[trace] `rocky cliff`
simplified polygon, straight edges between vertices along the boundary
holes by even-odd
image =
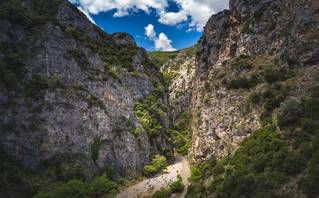
[[[193,136],[192,156],[195,162],[207,161],[213,157],[222,158],[234,152],[243,138],[250,135],[252,131],[264,125],[260,115],[266,115],[275,119],[276,109],[285,98],[292,95],[298,97],[309,95],[309,88],[318,84],[317,74],[318,70],[319,36],[318,32],[319,24],[318,12],[319,6],[318,1],[305,1],[301,0],[295,1],[282,0],[278,1],[262,0],[257,1],[243,0],[230,0],[230,8],[211,17],[205,26],[203,34],[198,43],[198,51],[196,57],[196,67],[192,102],[193,106],[192,112],[193,116],[192,128]]]
[[[164,133],[169,124],[167,105],[168,101],[166,96],[162,93],[164,89],[162,76],[158,74],[158,70],[150,60],[144,49],[138,48],[132,36],[125,33],[119,33],[111,35],[106,33],[88,21],[84,14],[66,0],[36,1],[30,0],[24,1],[17,0],[13,1],[1,1],[0,38],[1,47],[0,54],[0,74],[1,78],[0,91],[0,141],[3,151],[9,156],[22,163],[25,168],[37,170],[45,164],[64,170],[72,169],[82,170],[92,176],[95,173],[108,167],[114,167],[116,177],[120,176],[132,179],[140,175],[144,167],[158,153],[166,155],[168,159],[173,159],[172,144]],[[158,131],[157,135],[150,136],[149,131],[144,130],[139,118],[134,113],[134,102],[143,102],[146,97],[151,101],[157,101],[158,105],[152,109],[156,111],[161,110],[162,117],[156,117],[163,125]],[[2,178],[9,177],[11,173],[3,171]]]

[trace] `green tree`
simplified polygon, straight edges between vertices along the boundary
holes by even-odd
[[[293,125],[300,120],[303,115],[303,109],[302,105],[300,101],[293,97],[287,100],[286,100],[280,104],[280,108],[277,117],[277,121],[279,126],[282,127],[290,125]]]

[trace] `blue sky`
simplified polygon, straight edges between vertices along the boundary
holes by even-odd
[[[148,51],[172,51],[182,49],[194,45],[201,37],[203,28],[211,15],[228,8],[228,0],[68,0],[85,13],[89,19],[106,32],[111,34],[115,32],[126,32],[132,35],[139,46],[144,48]]]

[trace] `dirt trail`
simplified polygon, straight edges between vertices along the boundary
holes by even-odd
[[[159,173],[152,177],[144,180],[138,183],[124,189],[120,191],[116,198],[143,198],[148,197],[157,191],[163,188],[168,189],[169,185],[177,180],[177,176],[179,173],[182,177],[182,181],[186,186],[190,185],[187,179],[190,175],[190,167],[187,160],[185,156],[176,155],[174,164],[168,166],[166,170],[161,173]],[[180,194],[175,195],[171,196],[173,197],[179,198],[184,196],[186,192],[186,187],[184,192]]]

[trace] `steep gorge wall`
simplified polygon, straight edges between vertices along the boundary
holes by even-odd
[[[266,90],[275,90],[274,85],[265,81],[265,73],[266,69],[284,70],[295,74],[278,83],[278,93],[283,94],[283,98],[293,95],[298,97],[307,96],[307,89],[318,84],[318,59],[319,47],[318,43],[319,5],[317,1],[306,1],[302,0],[294,1],[283,0],[279,1],[261,0],[256,1],[250,0],[230,0],[230,10],[226,10],[211,17],[205,26],[203,34],[199,42],[196,57],[196,70],[193,84],[192,111],[193,119],[192,123],[193,139],[192,151],[191,155],[194,161],[200,163],[213,157],[222,158],[233,153],[242,139],[261,126],[260,115],[267,105]],[[254,94],[262,98],[257,104],[252,104],[251,99]],[[274,120],[277,109],[268,109]],[[238,85],[244,81],[245,85]]]
[[[66,0],[62,1],[29,1],[4,2],[1,9],[15,9],[16,15],[12,16],[3,11],[0,21],[1,28],[0,39],[1,46],[0,57],[1,66],[0,103],[0,143],[7,154],[16,160],[21,161],[26,168],[36,169],[42,162],[55,160],[65,157],[75,163],[80,165],[92,174],[109,166],[114,166],[116,176],[132,178],[140,175],[145,165],[149,163],[153,156],[164,151],[172,154],[172,146],[168,139],[161,134],[155,138],[149,136],[143,128],[133,111],[135,102],[142,100],[158,87],[164,89],[162,77],[155,74],[159,71],[151,64],[144,49],[138,48],[132,36],[124,33],[109,35],[88,21],[84,14]],[[167,97],[158,99],[163,106],[167,105]],[[163,118],[164,128],[169,126],[169,119]]]

